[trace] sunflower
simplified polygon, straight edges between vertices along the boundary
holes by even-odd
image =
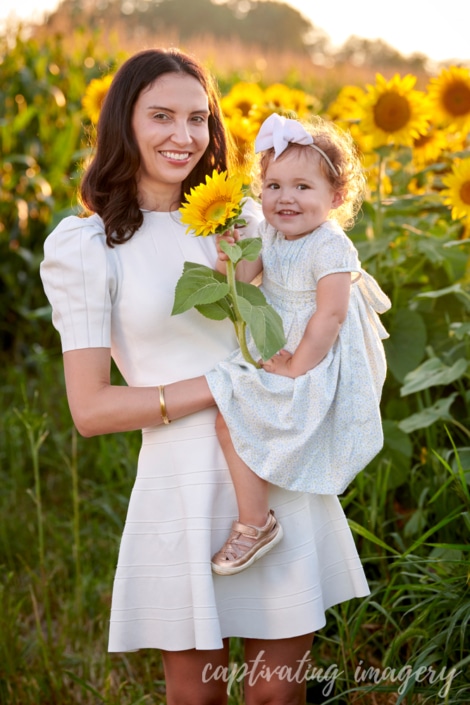
[[[347,122],[358,120],[362,115],[361,104],[365,96],[365,91],[360,87],[352,85],[347,85],[342,87],[335,100],[328,106],[327,113],[330,118],[336,122]]]
[[[425,93],[413,89],[417,78],[411,74],[401,77],[397,74],[388,82],[382,75],[377,74],[375,86],[368,85],[366,93],[362,102],[362,110],[361,129],[363,133],[373,135],[375,147],[392,143],[397,146],[411,146],[414,140],[427,131],[430,117],[430,109]]]
[[[419,136],[413,140],[412,149],[412,156],[414,165],[418,168],[422,168],[429,164],[433,164],[438,160],[442,153],[448,146],[448,141],[446,133],[442,130],[430,125],[426,133]]]
[[[457,160],[452,169],[452,173],[444,176],[442,180],[446,188],[441,193],[444,198],[444,204],[452,207],[452,220],[465,219],[470,221],[470,158],[461,160]]]
[[[88,86],[82,99],[82,105],[86,113],[92,122],[96,124],[98,121],[103,102],[113,79],[113,75],[109,75],[98,79],[93,79]]]
[[[235,153],[236,167],[239,172],[244,172],[244,183],[248,184],[250,180],[250,174],[254,159],[254,141],[260,125],[252,119],[245,117],[240,114],[235,114],[230,117],[225,117],[224,122],[232,138],[235,148]]]
[[[254,106],[261,104],[264,100],[264,95],[263,91],[258,84],[249,82],[239,82],[233,85],[229,93],[221,99],[221,106],[224,115],[228,117],[235,115],[240,115],[245,117],[249,117],[251,111]]]
[[[237,175],[228,176],[227,172],[218,173],[215,169],[212,176],[207,175],[205,181],[190,190],[190,194],[186,196],[186,201],[180,209],[182,223],[188,225],[187,232],[193,231],[196,236],[206,236],[224,232],[237,223],[241,214],[243,195],[243,176]]]
[[[450,124],[463,132],[468,132],[470,129],[470,69],[462,67],[451,66],[451,67],[443,69],[437,77],[431,79],[428,88],[428,93],[434,109],[439,117],[446,124]]]

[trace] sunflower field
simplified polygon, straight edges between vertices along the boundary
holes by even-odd
[[[272,112],[304,119],[317,112],[351,132],[362,155],[369,193],[350,236],[359,251],[363,267],[375,277],[392,301],[392,309],[381,318],[391,337],[385,341],[389,369],[382,400],[385,447],[341,497],[370,583],[371,596],[329,609],[327,625],[316,637],[311,656],[318,673],[307,684],[307,702],[376,705],[467,705],[470,701],[470,572],[469,568],[470,494],[470,69],[448,65],[424,82],[412,74],[378,75],[369,84],[344,84],[329,98],[298,78],[271,83],[238,74],[220,81],[225,119],[238,150],[239,168],[248,189],[253,163],[253,140],[262,121]],[[127,55],[123,50],[109,53],[95,36],[68,47],[60,36],[39,40],[17,36],[13,42],[0,37],[0,329],[2,362],[0,436],[0,703],[19,705],[105,704],[110,705],[165,704],[165,689],[159,653],[107,654],[106,647],[112,578],[140,441],[136,432],[89,439],[77,438],[66,404],[60,348],[39,278],[44,239],[62,217],[79,211],[76,194],[83,166],[92,151],[94,126],[115,69]],[[243,704],[242,684],[232,683],[229,704]],[[242,646],[235,638],[230,649],[233,663],[243,662]]]

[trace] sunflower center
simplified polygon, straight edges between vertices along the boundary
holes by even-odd
[[[241,112],[244,117],[248,117],[253,106],[251,102],[247,100],[245,101],[241,101],[237,102],[236,106]]]
[[[421,135],[417,138],[414,141],[414,147],[420,149],[418,148],[423,148],[431,142],[432,142],[433,136],[430,134],[426,135]]]
[[[443,95],[443,103],[448,113],[454,116],[461,116],[470,113],[470,88],[464,81],[456,81],[450,85]]]
[[[405,127],[411,117],[411,110],[408,100],[394,91],[389,91],[379,97],[374,107],[374,119],[377,126],[384,131],[391,133],[396,132]]]
[[[225,218],[226,212],[226,201],[222,200],[217,200],[210,204],[207,209],[205,214],[205,218],[207,221],[216,222],[220,221]]]
[[[465,181],[461,186],[459,193],[461,199],[463,203],[470,206],[470,181]]]

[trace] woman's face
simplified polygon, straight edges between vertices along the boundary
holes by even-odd
[[[197,79],[186,74],[169,73],[161,76],[141,92],[135,104],[132,119],[132,127],[141,157],[141,163],[138,179],[139,195],[142,207],[151,209],[168,210],[175,208],[175,202],[179,202],[182,181],[188,176],[203,155],[209,143],[209,111],[207,94]]]

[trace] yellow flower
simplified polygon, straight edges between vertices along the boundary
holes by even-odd
[[[241,214],[242,202],[244,196],[243,189],[243,177],[238,175],[228,176],[227,172],[219,173],[214,169],[212,177],[206,176],[206,181],[191,189],[190,194],[186,196],[186,201],[180,209],[182,223],[188,225],[187,232],[193,231],[196,236],[205,236],[224,232],[234,225]]]
[[[276,112],[292,114],[293,117],[300,118],[306,117],[313,111],[318,111],[320,107],[319,100],[301,90],[291,88],[281,83],[276,83],[268,86],[264,92],[264,107],[271,113]]]
[[[248,118],[253,107],[262,103],[264,99],[264,95],[263,91],[256,83],[244,82],[239,82],[234,85],[228,94],[221,99],[221,104],[224,115],[230,117],[237,114]]]
[[[425,134],[420,135],[413,141],[412,148],[412,156],[414,165],[419,169],[429,164],[436,163],[444,150],[448,147],[448,140],[445,132],[431,125]]]
[[[235,162],[237,171],[244,174],[243,178],[245,184],[249,184],[250,180],[250,176],[254,161],[254,141],[259,128],[259,124],[250,119],[240,114],[235,114],[230,117],[225,117],[224,120],[226,126],[231,135],[235,148]]]
[[[446,188],[441,193],[444,198],[444,204],[452,207],[452,220],[465,219],[470,220],[470,158],[461,160],[457,160],[452,169],[452,173],[444,176],[442,180]]]
[[[368,85],[366,94],[362,103],[363,113],[361,124],[362,133],[373,135],[375,147],[390,144],[398,146],[411,146],[414,140],[427,131],[430,114],[430,109],[424,93],[413,89],[417,78],[412,75],[407,75],[402,78],[397,74],[388,82],[382,75],[377,74],[375,86]]]
[[[329,106],[327,112],[330,118],[336,122],[348,122],[358,120],[362,115],[361,104],[365,96],[365,92],[361,87],[350,85],[346,85],[341,89],[336,98]]]
[[[470,129],[470,69],[461,67],[452,66],[442,70],[438,77],[432,78],[429,85],[428,91],[433,107],[439,118],[443,120],[446,124],[450,124],[456,128],[466,132]]]
[[[98,79],[93,79],[88,86],[82,100],[82,105],[86,113],[92,122],[96,124],[98,121],[103,101],[108,91],[113,79],[113,75],[109,75]]]

